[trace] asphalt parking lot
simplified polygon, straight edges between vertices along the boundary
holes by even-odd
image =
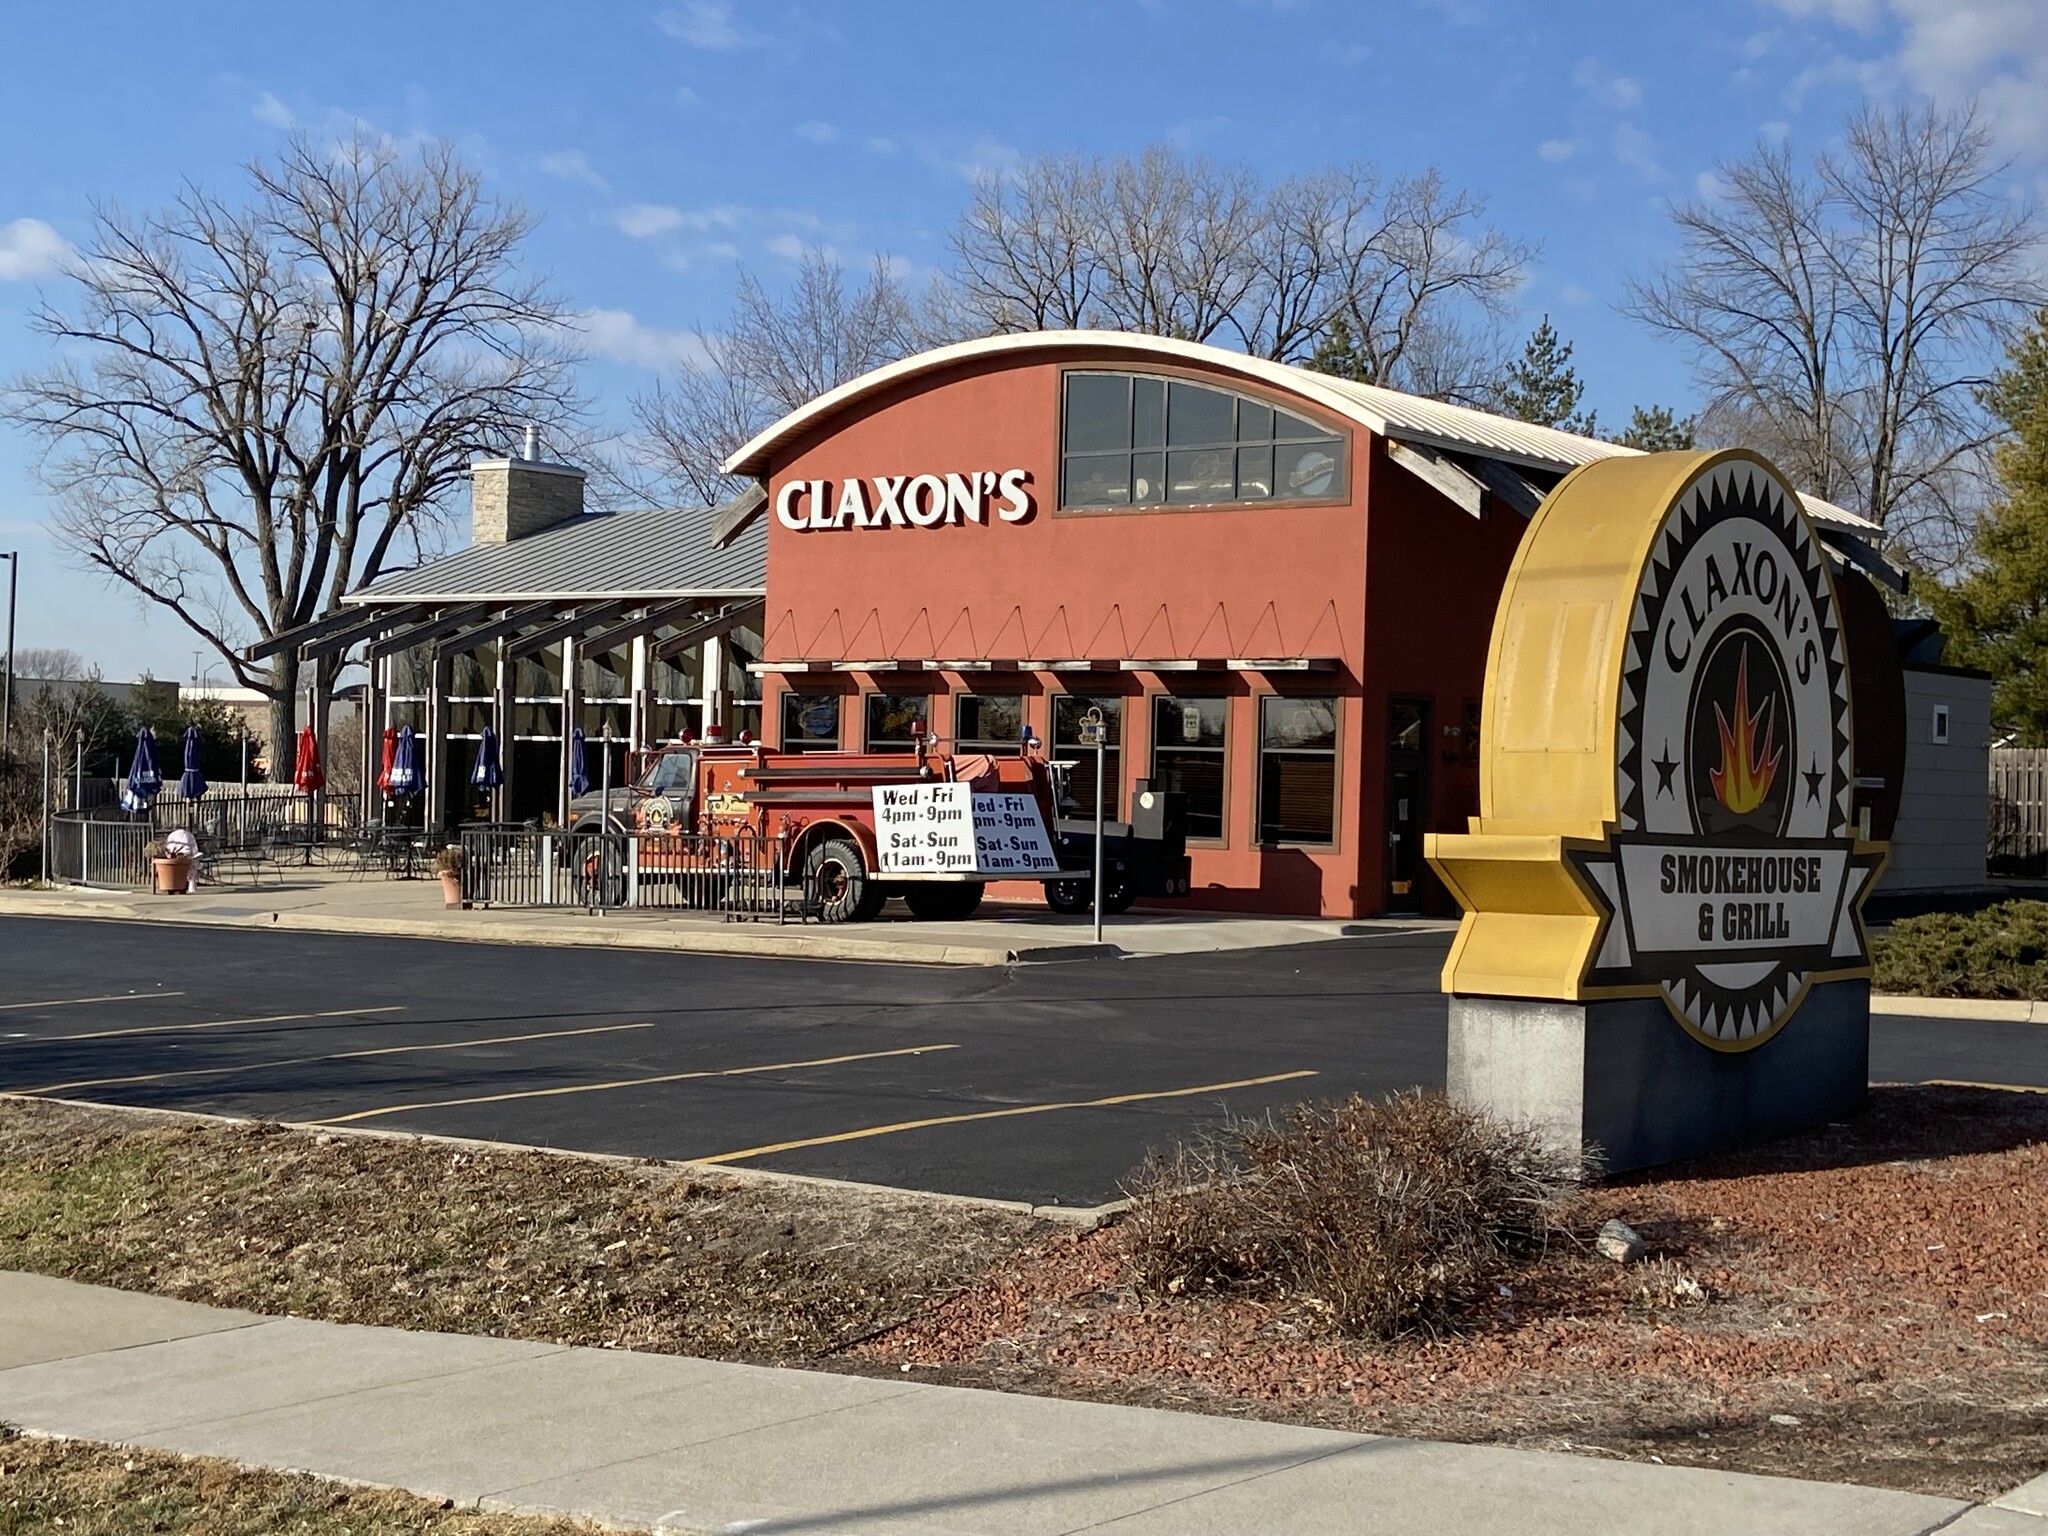
[[[1436,983],[1448,935],[1401,930],[1298,948],[979,970],[464,944],[19,918],[0,926],[0,1091],[734,1164],[932,1190],[1084,1206],[1109,1199],[1145,1152],[1227,1112],[1258,1113],[1299,1099],[1442,1084],[1445,1008]],[[1882,1081],[1956,1080],[2048,1088],[2048,1027],[1880,1017],[1873,1026],[1873,1077]]]

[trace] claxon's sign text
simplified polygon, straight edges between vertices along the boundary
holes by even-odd
[[[1030,473],[1022,469],[958,473],[881,476],[835,482],[828,480],[787,480],[774,497],[776,516],[783,526],[795,531],[892,527],[929,528],[991,522],[1020,523],[1029,519],[1034,509],[1029,490]]]

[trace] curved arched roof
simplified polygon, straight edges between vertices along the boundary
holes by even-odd
[[[964,364],[1029,358],[1036,353],[1083,359],[1094,353],[1108,362],[1154,359],[1163,364],[1192,365],[1300,397],[1382,436],[1413,444],[1557,473],[1612,456],[1637,454],[1637,449],[1198,343],[1134,333],[1093,330],[1061,330],[1007,334],[958,343],[918,354],[867,373],[824,394],[776,422],[739,449],[724,465],[725,474],[764,477],[776,452],[791,447],[852,406],[904,382]],[[1816,498],[1801,497],[1813,517],[1867,537],[1881,531],[1864,519]]]

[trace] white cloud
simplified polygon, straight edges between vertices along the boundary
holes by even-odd
[[[709,51],[726,52],[765,45],[770,39],[764,35],[747,31],[734,19],[732,6],[722,0],[683,0],[682,5],[660,12],[656,24],[669,36],[692,47]]]
[[[676,366],[695,367],[707,361],[708,351],[698,332],[661,329],[644,324],[626,310],[592,309],[578,315],[579,326],[590,349],[603,357],[632,366],[660,370]]]
[[[1632,122],[1623,122],[1616,125],[1613,133],[1612,146],[1616,160],[1650,180],[1662,179],[1665,174],[1656,157],[1657,143],[1654,138]]]
[[[673,97],[677,104],[683,106],[695,106],[699,101],[699,96],[695,89],[687,86],[677,87]]]
[[[24,281],[58,273],[73,254],[72,247],[52,226],[38,219],[22,218],[0,226],[0,281]]]
[[[1552,163],[1561,163],[1570,159],[1579,149],[1578,141],[1553,138],[1540,142],[1537,152],[1542,160]]]
[[[799,124],[792,130],[798,137],[813,143],[824,144],[833,142],[840,138],[840,130],[832,124],[820,120],[812,119]]]
[[[542,172],[557,179],[583,184],[601,193],[608,193],[611,189],[610,184],[582,152],[570,150],[551,153],[540,157],[536,164]]]
[[[1845,85],[1872,95],[1895,95],[1908,88],[1956,108],[1977,99],[2005,150],[2026,158],[2048,157],[2048,11],[2039,0],[1770,0],[1777,8],[1796,18],[1826,22],[1869,38],[1888,31],[1893,51],[1866,58],[1836,57],[1797,76],[1787,98],[1796,109],[1806,93],[1820,86]]]
[[[1596,58],[1589,57],[1579,61],[1573,72],[1573,82],[1593,103],[1614,110],[1629,110],[1639,105],[1642,99],[1641,85],[1632,78],[1611,72]]]
[[[615,210],[612,216],[614,224],[630,238],[638,240],[652,238],[674,231],[684,226],[685,218],[682,210],[666,205],[635,203]]]
[[[1567,283],[1560,289],[1560,295],[1564,302],[1575,307],[1583,306],[1591,302],[1593,297],[1592,293],[1580,285]]]
[[[765,243],[766,248],[774,254],[788,260],[799,260],[806,249],[805,242],[794,234],[784,233],[769,238]]]
[[[289,130],[297,126],[297,118],[290,108],[276,95],[268,90],[261,92],[251,108],[251,115],[258,121],[282,130]]]
[[[1695,191],[1702,200],[1716,202],[1725,199],[1730,190],[1728,186],[1713,169],[1700,171],[1695,178]]]
[[[1790,124],[1782,120],[1770,120],[1759,124],[1757,132],[1760,139],[1772,143],[1783,142],[1790,134]]]
[[[865,140],[864,147],[872,153],[883,155],[894,155],[899,147],[896,141],[890,138],[879,136],[873,136]]]

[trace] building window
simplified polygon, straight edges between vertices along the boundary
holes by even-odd
[[[1265,844],[1328,845],[1334,842],[1337,773],[1336,746],[1337,701],[1333,698],[1291,698],[1268,696],[1261,701],[1259,840]]]
[[[1186,797],[1187,835],[1191,838],[1222,841],[1224,834],[1224,777],[1228,701],[1220,698],[1193,699],[1159,696],[1153,701],[1152,782],[1155,789],[1178,791]]]
[[[1948,744],[1950,739],[1950,707],[1945,704],[1936,704],[1932,709],[1931,737],[1933,744]]]
[[[914,750],[914,733],[919,728],[928,729],[930,698],[926,695],[908,695],[877,692],[865,696],[865,750],[872,753],[908,753]]]
[[[1232,504],[1339,497],[1345,492],[1345,438],[1302,417],[1257,400],[1183,380],[1124,374],[1069,372],[1064,379],[1061,506],[1073,508]]]
[[[1080,746],[1080,724],[1089,709],[1099,710],[1106,730],[1103,769],[1104,794],[1103,813],[1105,820],[1116,820],[1119,802],[1121,721],[1124,700],[1115,696],[1059,695],[1052,698],[1054,760],[1071,762],[1060,810],[1062,816],[1092,820],[1095,813],[1096,764],[1094,747]]]
[[[833,693],[791,693],[782,696],[781,748],[786,751],[831,751],[840,748],[840,695]]]
[[[965,750],[986,750],[1012,747],[1021,741],[1024,727],[1024,697],[1018,694],[992,695],[965,694],[955,698],[954,734],[956,747]]]

